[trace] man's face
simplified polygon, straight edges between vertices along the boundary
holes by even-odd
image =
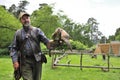
[[[23,15],[20,20],[24,27],[26,27],[30,26],[30,17],[26,15]]]

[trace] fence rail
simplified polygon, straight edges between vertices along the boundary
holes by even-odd
[[[109,55],[110,54],[105,55],[107,56],[107,66],[84,66],[83,63],[83,55],[92,55],[94,54],[89,52],[91,51],[85,50],[80,50],[82,51],[78,50],[80,51],[75,50],[71,52],[72,51],[55,51],[57,50],[53,51],[55,50],[51,51],[52,63],[52,68],[54,68],[56,66],[60,66],[73,67],[78,67],[82,70],[84,68],[101,68],[104,72],[104,70],[109,71],[111,69],[120,69],[120,67],[110,67],[110,56],[112,56],[111,54]],[[80,55],[80,64],[79,65],[77,64],[70,64],[70,60],[65,64],[60,64],[59,62],[62,58],[66,56],[67,55]],[[61,55],[59,57],[56,55]],[[100,53],[99,55],[101,55]]]

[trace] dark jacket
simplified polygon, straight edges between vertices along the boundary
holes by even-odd
[[[39,56],[37,56],[41,54],[41,51],[40,42],[43,42],[46,46],[49,41],[41,30],[41,29],[34,27],[30,27],[28,31],[27,32],[23,29],[25,28],[20,29],[16,31],[12,45],[13,48],[10,54],[11,58],[12,56],[12,61],[14,62],[18,61],[18,53],[19,51],[22,55],[26,56],[29,56],[34,55],[36,60],[39,61]]]

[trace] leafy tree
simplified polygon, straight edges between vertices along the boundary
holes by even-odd
[[[18,4],[18,6],[17,6],[14,4],[12,4],[10,8],[7,10],[11,13],[14,14],[15,17],[18,18],[20,12],[22,12],[26,10],[26,8],[25,7],[30,3],[26,0],[22,0],[24,1],[20,1]]]
[[[105,36],[102,36],[100,40],[100,43],[106,43],[107,39]]]
[[[91,41],[96,44],[98,42],[102,35],[102,31],[101,33],[98,29],[98,24],[100,23],[97,23],[97,20],[93,18],[89,18],[86,25],[88,25],[86,27],[87,33],[90,37]]]
[[[0,48],[3,48],[8,46],[11,42],[15,31],[19,28],[20,28],[21,24],[20,23],[15,17],[2,7],[0,5]]]
[[[9,7],[8,11],[13,14],[16,15],[17,9],[16,5],[14,4],[12,4],[11,7]]]
[[[115,37],[115,40],[120,41],[120,35],[119,35]]]
[[[66,20],[64,18],[64,29],[68,31],[68,32],[71,36],[73,40],[77,40],[81,42],[85,45],[89,46],[90,48],[93,44],[94,45],[95,42],[96,44],[99,40],[102,34],[98,29],[98,25],[97,21],[93,18],[89,18],[86,24],[82,24],[81,26],[81,24],[77,24],[73,22],[71,22],[73,21],[68,18],[66,17],[65,16]]]
[[[52,11],[53,7],[51,5],[45,4],[40,4],[40,8],[39,9],[34,11],[31,16],[31,18],[32,22],[31,20],[32,25],[37,26],[35,27],[40,27],[44,32],[47,36],[47,37],[51,38],[51,35],[57,27],[61,27],[61,24],[60,24],[58,16],[53,14],[53,9]]]
[[[109,36],[109,37],[107,42],[114,41],[115,41],[115,37],[116,36],[113,35]]]
[[[115,40],[119,40],[120,42],[120,28],[118,28],[117,30],[116,28],[115,36]]]
[[[77,23],[75,23],[70,19],[66,16],[65,15],[63,22],[64,20],[63,27],[70,35],[72,40],[77,41],[79,41],[85,45],[89,46],[89,47],[93,44],[89,43],[91,42],[89,38],[90,37],[84,34],[85,30],[85,26]]]
[[[116,28],[115,36],[116,36],[120,35],[120,28],[118,28],[117,30]]]

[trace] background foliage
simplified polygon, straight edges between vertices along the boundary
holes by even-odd
[[[32,24],[37,27],[41,28],[47,36],[49,38],[51,38],[51,34],[54,32],[57,27],[61,27],[61,24],[59,23],[59,19],[57,15],[53,15],[53,13],[52,6],[50,6],[46,4],[40,4],[41,7],[37,10],[34,11],[31,16]]]
[[[120,30],[119,27],[116,31],[115,35],[111,35],[107,38],[100,32],[98,26],[99,26],[99,22],[94,18],[92,17],[87,19],[86,23],[82,24],[73,22],[67,15],[66,16],[62,10],[57,11],[59,12],[55,12],[53,11],[54,7],[54,4],[50,4],[42,3],[39,6],[39,8],[32,12],[31,17],[31,24],[34,26],[41,28],[44,32],[47,37],[51,39],[51,36],[53,32],[54,32],[57,27],[60,27],[64,29],[68,32],[71,37],[71,41],[72,40],[76,42],[72,42],[73,48],[76,49],[83,49],[90,48],[95,45],[99,43],[104,43],[108,42],[115,41],[115,40],[120,41],[120,37],[119,34]],[[5,6],[0,6],[0,49],[3,49],[8,47],[12,41],[13,39],[14,34],[17,29],[21,28],[22,25],[21,24],[19,21],[18,16],[21,11],[27,11],[26,6],[30,4],[29,3],[27,0],[23,0],[19,2],[18,6],[17,6],[14,4],[12,4],[7,10]],[[3,50],[2,50],[0,51],[5,51]]]
[[[11,42],[13,38],[13,36],[16,30],[20,28],[21,25],[18,19],[15,18],[14,15],[10,13],[2,7],[0,5],[0,48],[4,48],[8,46]]]

